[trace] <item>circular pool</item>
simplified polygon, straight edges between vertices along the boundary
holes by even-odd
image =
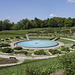
[[[26,47],[37,48],[50,47],[56,46],[59,44],[57,42],[45,40],[28,40],[26,41],[21,41],[16,43],[17,47],[18,46]]]

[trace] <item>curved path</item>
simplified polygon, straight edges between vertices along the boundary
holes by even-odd
[[[71,41],[75,41],[74,39],[64,38],[60,38],[63,39],[70,40]]]
[[[25,56],[27,57],[17,56],[12,56],[4,55],[0,55],[0,57],[4,58],[15,57],[17,57],[15,58],[19,60],[19,62],[17,63],[5,64],[1,64],[0,66],[10,66],[19,64],[24,63],[22,62],[26,59],[46,59],[56,57],[59,55],[50,56],[46,56],[36,57],[29,57]],[[62,54],[58,56],[64,55]]]
[[[19,62],[17,63],[7,64],[3,64],[1,65],[0,66],[10,66],[19,64],[24,63],[22,62],[26,59],[46,59],[56,57],[59,55],[47,56],[45,56],[41,57],[43,56],[39,57],[28,57],[16,56],[12,56],[4,55],[0,55],[0,57],[4,58],[15,57],[17,57],[15,58],[19,60]],[[60,39],[72,40],[70,41],[75,41],[75,40],[67,38],[62,38]],[[60,56],[64,54],[60,54],[59,56]],[[12,46],[13,48],[13,44],[12,42]]]

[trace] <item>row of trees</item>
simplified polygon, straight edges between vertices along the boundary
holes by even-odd
[[[23,19],[18,22],[17,22],[15,25],[13,21],[11,24],[10,20],[8,20],[0,21],[0,31],[5,30],[16,30],[25,29],[36,28],[49,27],[71,27],[75,26],[75,18],[68,18],[54,17],[49,19],[48,17],[46,20],[42,20],[35,17],[35,19],[34,20],[30,20],[26,18],[27,19]]]

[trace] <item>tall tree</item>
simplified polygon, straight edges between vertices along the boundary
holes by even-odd
[[[55,17],[50,19],[49,20],[48,25],[51,27],[58,27],[57,22]]]
[[[2,21],[0,21],[0,31],[2,31]]]
[[[71,18],[67,18],[64,23],[64,26],[67,27],[71,27],[72,25],[72,19]]]

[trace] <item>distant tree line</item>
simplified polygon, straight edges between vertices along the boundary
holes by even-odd
[[[52,27],[71,27],[75,26],[75,18],[69,18],[71,17],[67,18],[55,17],[48,19],[50,18],[48,18],[44,20],[39,19],[35,17],[34,20],[30,20],[26,18],[27,19],[23,19],[16,23],[16,25],[13,21],[11,24],[10,20],[7,20],[7,19],[3,21],[0,21],[0,31],[5,30],[19,30],[24,29],[22,30],[26,29],[37,28]]]

